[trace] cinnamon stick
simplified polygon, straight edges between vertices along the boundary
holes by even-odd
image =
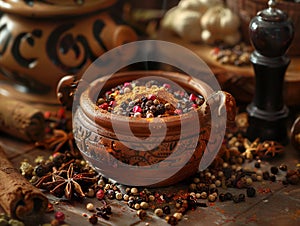
[[[38,220],[46,210],[48,205],[48,200],[42,192],[38,189],[32,185],[14,168],[12,164],[7,158],[3,149],[0,146],[0,204],[4,211],[11,217],[22,221],[31,225]]]
[[[45,134],[45,122],[43,114],[41,111],[29,105],[22,102],[5,97],[0,95],[0,101],[1,105],[0,112],[0,131],[4,132],[17,138],[21,139],[25,141],[33,142],[41,140]]]

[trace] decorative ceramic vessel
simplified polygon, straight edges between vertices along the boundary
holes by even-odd
[[[96,100],[99,94],[99,89],[107,78],[100,78],[93,82],[80,96],[80,104],[73,116],[73,128],[75,140],[84,158],[90,162],[100,173],[121,183],[128,180],[134,180],[135,185],[140,186],[148,177],[149,181],[153,178],[157,183],[151,184],[151,186],[167,186],[178,182],[194,174],[198,171],[200,161],[206,149],[208,140],[212,140],[216,143],[216,147],[211,144],[212,151],[218,151],[217,141],[222,143],[223,137],[217,132],[211,134],[211,112],[227,112],[227,117],[225,123],[233,122],[235,117],[235,100],[230,94],[220,91],[216,94],[211,95],[211,88],[205,83],[201,81],[193,79],[189,76],[179,73],[174,72],[152,71],[130,71],[126,72],[119,72],[113,75],[113,79],[108,80],[101,90],[107,91],[118,85],[147,76],[170,80],[186,90],[195,93],[200,94],[204,97],[205,101],[200,109],[180,115],[157,118],[134,118],[113,114],[101,109],[96,106]],[[136,171],[129,170],[126,166],[132,166],[149,167],[141,175]],[[214,128],[222,128],[221,122],[215,122]],[[193,129],[198,120],[200,126],[198,131]],[[162,141],[154,148],[153,144],[163,137]],[[170,177],[166,177],[165,172],[172,172]],[[166,127],[166,133],[162,128],[164,124]],[[190,157],[185,161],[186,155]],[[119,182],[117,178],[121,178]],[[184,130],[183,127],[188,129]]]
[[[122,44],[137,40],[137,36],[133,29],[126,25],[121,20],[116,17],[111,15],[112,8],[117,0],[80,0],[74,1],[69,0],[63,1],[49,0],[45,1],[31,0],[0,0],[0,9],[3,13],[0,20],[0,68],[3,75],[13,80],[14,84],[18,84],[22,86],[22,92],[33,94],[41,97],[42,101],[56,103],[55,89],[59,80],[67,74],[74,74],[79,78],[90,64],[99,56],[111,49]]]

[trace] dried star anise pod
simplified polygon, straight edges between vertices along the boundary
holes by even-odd
[[[51,150],[55,153],[58,152],[64,152],[68,151],[74,156],[78,156],[79,154],[79,152],[76,147],[75,142],[72,131],[68,133],[63,130],[58,130],[58,129],[53,131],[53,135],[50,137],[40,142],[37,142],[36,145],[37,147],[41,147],[46,149]]]
[[[284,152],[284,146],[278,142],[274,141],[264,141],[261,145],[259,149],[258,148],[256,153],[259,157],[263,158],[274,157],[277,155],[283,154]]]
[[[83,191],[83,187],[89,187],[96,183],[97,179],[93,173],[81,173],[75,174],[73,164],[72,162],[69,166],[68,170],[58,170],[48,174],[40,179],[36,185],[36,187],[50,191],[50,193],[58,197],[62,197],[64,195],[68,200],[72,199],[73,195],[75,195],[80,198],[84,197],[85,195]]]

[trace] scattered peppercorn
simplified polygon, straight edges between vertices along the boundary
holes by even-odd
[[[282,163],[279,167],[280,170],[283,171],[287,171],[287,165],[283,164]]]
[[[115,191],[110,189],[110,190],[107,191],[107,197],[110,199],[114,199],[115,197]]]
[[[104,198],[105,194],[105,192],[101,189],[99,190],[98,190],[96,194],[96,198],[99,200],[102,200]]]
[[[239,196],[238,197],[240,202],[244,202],[245,200],[245,195],[243,194],[239,194]]]
[[[166,214],[170,214],[171,212],[170,206],[167,205],[163,207],[163,213]]]
[[[96,214],[94,214],[90,216],[88,220],[89,220],[90,223],[94,225],[97,224],[98,220],[98,218]]]
[[[263,172],[263,176],[262,174],[264,180],[269,180],[270,178],[270,173],[267,171]]]
[[[164,213],[162,209],[160,208],[156,208],[158,209],[155,209],[154,213],[158,216],[160,217],[163,216],[163,212]]]
[[[219,200],[222,202],[226,201],[226,198],[224,193],[220,193],[219,196]]]
[[[65,218],[65,214],[63,212],[59,211],[55,213],[55,219],[59,221],[59,223],[60,223],[64,222]]]
[[[247,195],[247,197],[254,197],[256,194],[256,189],[253,187],[248,187],[246,191]]]
[[[144,210],[138,210],[137,212],[137,216],[142,220],[144,220],[146,218],[147,214],[148,213]]]
[[[88,203],[86,206],[86,209],[89,211],[93,211],[94,209],[94,205],[92,203]]]
[[[172,216],[167,216],[166,219],[167,223],[173,226],[173,225],[177,225],[178,221],[178,219],[176,217]]]
[[[231,193],[227,192],[226,194],[225,192],[225,200],[228,201],[232,200],[233,199],[233,195]]]
[[[278,168],[276,166],[272,166],[270,169],[271,173],[275,175],[278,173]]]
[[[179,221],[181,220],[183,216],[182,213],[177,212],[172,215]]]
[[[275,182],[276,180],[276,176],[272,174],[272,176],[271,174],[269,179],[271,180],[269,181]]]

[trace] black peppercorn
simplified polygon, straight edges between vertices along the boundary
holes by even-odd
[[[171,225],[177,225],[178,221],[178,219],[176,217],[172,216],[168,216],[167,219],[167,223]]]
[[[243,194],[239,194],[238,198],[240,202],[244,202],[245,200],[245,195]]]
[[[247,191],[247,197],[254,197],[256,194],[256,189],[253,187],[248,187],[246,193]]]
[[[224,193],[220,193],[222,194],[219,194],[219,200],[222,202],[226,201],[226,198]]]
[[[261,166],[260,162],[255,162],[255,166],[254,164],[255,168],[260,168]]]
[[[112,213],[112,211],[111,206],[107,205],[106,204],[103,208],[102,206],[102,209],[106,214],[111,215]]]
[[[107,193],[107,197],[110,199],[114,199],[115,197],[115,191],[113,190],[108,190]]]
[[[95,224],[97,224],[98,220],[98,218],[94,213],[93,215],[89,217],[89,222],[94,225]]]
[[[188,202],[188,209],[191,210],[195,210],[197,207],[197,201],[194,199],[189,199]]]
[[[287,171],[287,165],[283,164],[282,163],[279,167],[280,170],[283,171]]]
[[[233,196],[232,200],[233,200],[234,203],[239,203],[240,201],[238,196]]]
[[[229,200],[228,201],[233,199],[233,195],[231,193],[227,192],[226,194],[225,192],[225,200]]]
[[[135,204],[134,200],[129,200],[127,203],[127,205],[131,208],[133,208]]]
[[[34,171],[36,175],[36,176],[41,177],[45,175],[48,171],[47,172],[47,168],[46,166],[41,164],[42,165],[37,165],[34,169]]]
[[[164,214],[170,214],[171,210],[169,206],[167,205],[163,207],[163,210]]]
[[[64,159],[64,154],[60,154],[59,152],[59,154],[57,153],[53,159],[53,161],[54,165],[58,167],[63,163]]]
[[[270,181],[275,182],[276,180],[276,176],[275,175],[271,175],[270,177]]]
[[[275,175],[278,173],[278,168],[274,166],[273,165],[270,169],[271,173]]]
[[[270,178],[270,173],[268,171],[264,171],[266,172],[263,172],[263,179],[265,180],[269,180]]]

